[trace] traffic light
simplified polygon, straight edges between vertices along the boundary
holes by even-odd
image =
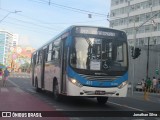
[[[156,75],[159,75],[159,71],[160,70],[156,69]]]
[[[133,60],[134,59],[138,58],[141,53],[140,54],[141,50],[140,48],[135,48],[134,50],[134,47],[131,48],[132,52],[131,50],[132,56]]]
[[[135,48],[135,58],[138,58],[141,53],[140,54],[141,50],[140,48]]]
[[[131,55],[133,59],[134,57],[134,47],[132,47],[131,50]]]

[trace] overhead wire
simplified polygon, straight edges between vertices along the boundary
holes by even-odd
[[[80,13],[84,13],[84,14],[88,13],[100,16],[107,17],[107,15],[105,14],[95,12],[87,10],[85,10],[77,8],[72,7],[59,4],[55,3],[50,1],[50,5],[63,8],[68,10]],[[48,1],[42,0],[37,0],[39,1],[35,0],[28,0],[31,1],[39,3],[48,4]]]
[[[12,19],[12,21],[15,20],[19,22],[26,23],[27,24],[34,25],[36,28],[36,26],[39,27],[46,29],[52,30],[56,31],[60,29],[56,29],[52,27],[49,27],[41,25],[28,21],[21,20],[13,17],[7,17]],[[82,21],[74,23],[74,24],[83,23],[92,22],[105,21],[105,19],[101,20],[103,19],[99,20],[89,21]],[[55,25],[60,24],[73,24],[71,23],[51,23],[53,24],[57,24]]]
[[[8,23],[7,24],[17,25],[17,27],[22,27],[23,29],[24,31],[24,29],[34,32],[38,33],[40,32],[37,32],[37,29],[32,27],[33,28],[31,29],[25,29],[27,28],[32,28],[27,26],[21,24],[13,23],[15,22],[4,21],[2,24]],[[54,34],[50,32],[52,31],[50,31],[42,30],[41,33],[44,32],[42,33],[47,32],[47,34]],[[36,31],[35,31],[32,29],[36,29]],[[39,31],[41,30],[40,28]]]
[[[14,17],[7,17],[13,20],[12,21],[15,20],[19,22],[18,24],[14,22],[9,22],[9,21],[3,21],[3,23],[0,24],[3,24],[5,22],[5,23],[13,24],[22,27],[28,28],[28,26],[27,25],[25,26],[25,25],[19,24],[21,22],[21,23],[27,23],[27,24],[31,24],[33,26],[29,27],[30,28],[32,27],[33,28],[33,27],[40,27],[49,30],[49,31],[57,31],[57,29],[54,28],[54,29],[50,27],[42,26],[42,25],[39,25],[28,21],[24,21],[24,20],[19,20],[20,19],[14,18]],[[95,20],[95,21],[92,21],[92,22],[96,22],[96,21],[104,21],[104,19],[103,20]],[[83,22],[86,23],[86,21],[80,22],[79,23],[83,23]],[[66,23],[59,23],[59,24],[66,24]],[[91,21],[87,21],[87,22],[91,22]],[[33,31],[33,29],[29,31]],[[55,24],[58,24],[58,23],[55,23]],[[68,25],[69,23],[67,23]],[[36,31],[34,31],[35,33]],[[46,31],[46,30],[43,30]],[[78,22],[77,22],[78,23]],[[37,29],[36,29],[37,30]],[[39,29],[38,29],[39,30]],[[47,33],[48,33],[48,32]]]
[[[32,18],[34,17],[25,16],[21,14],[16,14],[16,15],[24,17],[28,19],[33,20],[42,24],[71,24],[84,23],[92,22],[105,21],[106,19],[90,20],[88,21],[83,21],[71,22],[67,23],[69,22],[64,23],[66,22],[62,23],[52,23],[46,22],[36,19]],[[29,23],[37,25],[38,24],[33,23],[29,21],[24,21],[14,18],[15,19],[20,21]],[[11,11],[4,9],[0,8],[0,10],[6,11],[7,12],[11,12]],[[13,18],[13,17],[12,16],[12,18]],[[43,25],[43,27],[44,27],[44,26]]]
[[[107,16],[104,14],[102,14],[90,11],[80,9],[71,7],[58,4],[51,2],[50,1],[50,5],[55,5],[53,6],[64,8],[75,12],[82,13],[86,13],[84,14],[89,13],[91,13],[95,15],[103,16]],[[30,21],[26,21],[11,17],[8,18],[11,18],[19,22],[20,23],[20,22],[32,25],[33,28],[33,26],[36,27],[40,27],[53,31],[58,31],[50,27],[41,25],[38,24]],[[66,22],[62,23],[48,23],[44,21],[36,19],[32,17],[26,16],[21,14],[17,14],[15,15],[21,16],[28,19],[33,20],[40,23],[45,24],[58,24],[56,25],[61,24],[73,24],[73,22],[71,23],[64,23]],[[74,22],[74,24],[80,23],[95,22],[101,21],[105,21],[105,19],[101,20],[97,20],[85,21]],[[46,4],[47,2],[48,1],[40,0],[39,1],[33,0],[29,0],[32,1],[39,3]],[[21,24],[18,24],[11,22],[6,22],[12,24],[16,24],[17,26],[22,27],[28,28],[29,27]],[[12,12],[12,11],[4,9],[1,7],[0,10],[2,10],[6,12]],[[34,29],[30,30],[30,31],[34,31],[32,30]],[[36,32],[35,30],[34,32]],[[38,30],[39,32],[39,29]]]

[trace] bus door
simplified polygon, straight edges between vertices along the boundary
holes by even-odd
[[[32,67],[31,65],[32,69],[31,68],[32,72],[31,70],[32,75],[32,84],[34,87],[35,81],[34,83],[35,75],[34,77],[35,71],[36,59],[36,55],[35,53],[32,57],[31,62],[32,60],[32,65],[31,63]]]
[[[43,49],[42,51],[42,55],[41,68],[41,88],[44,88],[44,83],[45,71],[44,73],[45,69],[45,65],[46,55],[46,49]]]
[[[63,41],[62,42],[61,47],[62,47],[61,52],[61,92],[65,94],[66,92],[66,70],[67,58],[68,48],[64,45],[66,45],[65,42],[66,42],[66,38],[65,38],[61,40]]]

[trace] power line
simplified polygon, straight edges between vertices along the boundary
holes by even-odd
[[[92,22],[105,21],[106,19],[93,20],[85,21],[78,21],[67,23],[68,22],[64,23],[66,22],[62,23],[50,23],[46,22],[36,19],[35,19],[32,17],[27,16],[20,14],[18,14],[16,15],[21,16],[27,18],[31,20],[33,20],[42,24],[50,24],[48,25],[54,24],[58,25],[59,24],[63,24],[61,25],[66,24],[71,24],[84,23]],[[44,27],[45,26],[38,25],[35,23],[29,21],[25,21],[17,19],[18,18],[8,17],[22,22],[28,23],[29,25],[29,23],[33,25]],[[11,12],[8,10],[0,8],[0,10],[6,11],[7,12]],[[49,29],[53,29],[51,28],[49,28],[48,26]],[[47,28],[47,27],[46,27],[46,28]]]
[[[33,29],[26,29],[27,28],[32,28],[24,25],[23,25],[12,22],[4,21],[3,24],[5,23],[15,25],[17,25],[17,27],[21,27],[26,30],[38,33],[38,32],[37,29],[35,30],[37,31],[33,30],[34,29],[36,29],[34,28],[32,26]],[[42,29],[38,29],[40,31],[41,31],[41,34],[43,32],[43,33],[46,32],[51,35],[52,34],[54,34],[50,32],[52,31],[48,32],[50,31],[46,31],[42,30],[42,31],[40,30]]]
[[[85,13],[89,14],[88,13],[100,16],[107,17],[107,15],[105,14],[94,12],[90,11],[77,8],[75,8],[68,6],[63,5],[51,2],[50,1],[50,5],[63,8],[68,10],[80,13],[87,14]],[[44,4],[48,4],[48,1],[40,0],[36,1],[38,0],[28,0],[31,1]]]
[[[28,21],[23,21],[23,20],[20,20],[12,17],[7,17],[12,19],[12,22],[4,21],[4,23],[9,23],[9,24],[13,24],[19,26],[19,27],[25,27],[25,30],[26,28],[31,28],[32,27],[33,28],[33,27],[41,27],[41,28],[47,29],[51,31],[57,31],[57,29],[56,30],[50,27],[45,27],[45,26],[37,25],[37,24],[31,22],[28,22]],[[26,26],[21,24],[17,24],[17,23],[13,22],[13,20],[15,20],[18,21],[20,23],[21,22],[21,23],[27,23],[27,24],[31,24],[32,26],[31,27],[28,27],[27,25]],[[79,22],[79,23],[86,23],[86,22],[96,22],[96,21],[104,21],[104,19],[103,20],[95,20],[95,21],[85,21],[85,22]],[[33,31],[33,29],[28,31],[33,31],[33,32],[36,32],[36,31]],[[60,24],[66,24],[66,23],[60,23]],[[54,23],[57,24],[57,23]],[[35,25],[33,26],[33,25]],[[77,22],[78,23],[78,22]],[[68,23],[69,24],[69,23]],[[37,29],[36,29],[37,30]],[[39,29],[38,29],[39,30]],[[43,31],[44,31],[44,30]],[[48,33],[48,32],[47,32]]]

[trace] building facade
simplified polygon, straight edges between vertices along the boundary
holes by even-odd
[[[129,81],[135,82],[133,83],[135,84],[140,81],[144,78],[145,80],[147,75],[152,79],[154,75],[156,78],[160,78],[160,74],[156,74],[156,70],[160,71],[160,0],[111,0],[111,4],[110,19],[109,17],[110,23],[110,27],[116,29],[122,30],[126,32],[127,34],[129,47],[128,51],[129,55]],[[141,49],[141,53],[139,57],[136,59],[132,59],[131,54],[131,46],[135,46]],[[148,73],[147,70],[147,63],[148,65]],[[149,46],[149,50],[148,49],[148,45]],[[148,56],[148,50],[149,54]],[[135,31],[136,28],[136,33]],[[148,43],[149,40],[149,44]]]
[[[18,42],[19,44],[19,35],[17,34],[13,34],[12,46],[15,47],[19,45]]]
[[[111,0],[111,4],[110,21],[110,27],[123,30],[127,32],[129,45],[134,45],[134,44],[138,46],[147,45],[148,37],[150,37],[150,45],[153,45],[160,44],[160,0]],[[134,29],[141,25],[143,23],[151,17],[154,16],[153,18],[140,27],[138,29],[136,35],[136,40],[134,40]]]
[[[6,65],[7,65],[8,54],[10,51],[10,47],[12,46],[13,34],[10,33],[6,31],[0,31],[0,63]]]

